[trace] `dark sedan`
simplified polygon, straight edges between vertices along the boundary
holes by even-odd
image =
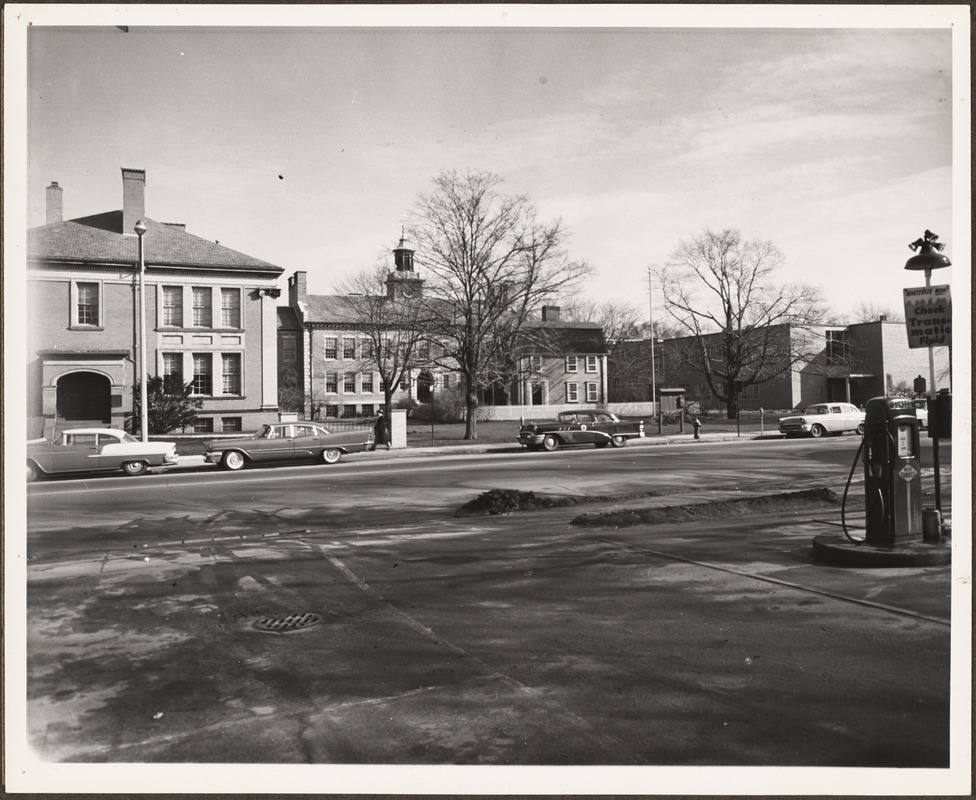
[[[219,465],[226,470],[238,470],[248,463],[279,462],[295,460],[317,460],[326,464],[338,463],[343,454],[363,451],[373,442],[373,434],[370,428],[333,432],[317,423],[301,422],[283,422],[263,425],[256,433],[244,438],[213,440],[206,444],[205,461]]]
[[[644,421],[622,420],[610,412],[599,410],[581,410],[575,411],[564,411],[559,413],[556,420],[526,422],[520,430],[518,440],[521,445],[533,450],[544,449],[550,452],[563,445],[592,444],[598,448],[608,446],[623,447],[629,439],[644,437]]]

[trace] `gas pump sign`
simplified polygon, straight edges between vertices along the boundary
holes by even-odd
[[[912,429],[905,425],[899,425],[897,429],[897,456],[901,458],[911,457],[913,455],[911,443]]]
[[[951,322],[952,318],[950,288],[948,285],[903,289],[908,344],[910,349],[915,349],[934,346],[951,346]]]

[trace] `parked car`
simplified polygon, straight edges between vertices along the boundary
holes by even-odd
[[[242,438],[215,440],[206,443],[205,461],[216,464],[227,470],[239,470],[247,463],[277,462],[314,459],[326,464],[338,463],[343,454],[364,451],[373,441],[372,428],[333,432],[318,423],[301,421],[266,424],[253,434]]]
[[[850,403],[819,403],[807,407],[801,415],[784,417],[779,420],[779,431],[788,437],[799,435],[809,435],[817,439],[825,434],[840,435],[850,430],[863,436],[865,412]]]
[[[629,439],[644,437],[644,421],[622,420],[612,413],[600,410],[581,410],[575,411],[564,411],[559,413],[554,421],[527,421],[520,429],[518,439],[520,444],[532,450],[544,449],[550,452],[563,445],[592,444],[599,448],[609,445],[622,448]]]
[[[175,442],[151,442],[143,443],[125,431],[105,428],[83,428],[63,431],[54,440],[40,439],[27,441],[27,481],[31,482],[43,475],[121,471],[132,476],[143,474],[152,467],[177,465],[178,461]]]

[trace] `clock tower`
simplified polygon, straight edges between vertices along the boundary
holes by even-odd
[[[420,278],[414,269],[414,250],[408,247],[405,238],[405,233],[402,229],[400,242],[393,251],[395,269],[389,273],[386,282],[388,298],[392,300],[399,297],[418,297],[422,295],[424,279]]]

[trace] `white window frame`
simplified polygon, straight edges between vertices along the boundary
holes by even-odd
[[[323,358],[327,360],[337,360],[339,351],[339,341],[338,337],[325,335],[323,339]]]
[[[220,304],[221,328],[240,329],[242,326],[242,297],[240,288],[228,287],[220,287]],[[229,306],[225,302],[225,298],[235,298],[236,306],[232,302]],[[228,311],[231,317],[228,323]]]
[[[578,356],[574,355],[567,355],[565,358],[565,373],[578,373],[579,369]]]
[[[585,373],[598,373],[598,357],[593,355],[589,355],[585,357]]]
[[[191,362],[193,366],[193,372],[191,380],[193,387],[192,395],[200,397],[213,397],[213,381],[214,377],[213,372],[213,352],[195,352],[191,354]],[[210,393],[196,392],[196,385],[198,376],[197,370],[197,358],[204,359],[209,362],[209,370],[198,375],[202,375],[209,375],[210,389]]]
[[[72,280],[70,287],[71,302],[70,319],[70,327],[88,330],[98,330],[104,328],[104,319],[105,311],[103,285],[102,280]],[[96,286],[98,321],[94,323],[80,322],[79,317],[80,286]]]
[[[585,385],[586,403],[594,403],[599,402],[599,382],[586,382]]]
[[[566,403],[579,403],[579,384],[575,382],[565,382],[566,398]]]
[[[360,394],[374,394],[374,373],[366,371],[366,372],[361,373],[360,379]]]
[[[343,372],[343,380],[342,384],[343,390],[343,394],[356,394],[356,373],[351,371]],[[351,382],[351,388],[349,387]]]
[[[356,338],[351,336],[343,336],[341,344],[342,350],[342,360],[356,360]]]
[[[542,355],[529,355],[529,365],[531,373],[538,373],[542,371]]]
[[[213,287],[192,286],[191,289],[191,318],[192,327],[213,329]],[[207,305],[197,305],[197,297],[207,298]],[[199,316],[203,319],[205,311],[209,321],[207,322],[198,322],[198,310],[201,312]]]
[[[160,300],[161,316],[159,323],[161,327],[175,327],[180,328],[184,327],[184,308],[185,302],[183,286],[163,285],[160,290]],[[177,317],[177,321],[169,321],[167,313],[172,310],[175,312],[171,315]],[[175,295],[176,304],[168,304],[167,299]]]
[[[326,371],[324,374],[324,392],[327,394],[338,394],[338,389],[339,373],[334,371]]]
[[[225,396],[233,396],[238,397],[243,396],[243,374],[244,362],[243,353],[237,352],[220,353],[221,367],[221,394]],[[236,373],[232,371],[228,372],[227,367],[228,363],[234,364],[236,359]],[[236,377],[236,391],[234,388],[228,389],[228,378],[232,385]]]
[[[176,352],[170,351],[161,353],[161,371],[164,378],[171,374],[179,374],[181,382],[183,382],[184,368],[183,352]],[[175,366],[179,369],[167,369],[167,360],[176,361]]]

